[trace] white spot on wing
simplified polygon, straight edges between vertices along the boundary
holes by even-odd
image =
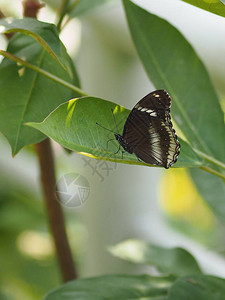
[[[161,96],[158,94],[154,93],[153,96],[159,98]]]

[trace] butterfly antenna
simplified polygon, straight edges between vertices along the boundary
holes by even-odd
[[[111,109],[114,120],[117,130],[117,132],[119,132],[118,127],[116,121],[115,116],[113,112],[113,109]]]
[[[110,132],[113,132],[114,134],[114,131],[107,128],[103,126],[97,122],[96,123],[97,125],[106,130]]]

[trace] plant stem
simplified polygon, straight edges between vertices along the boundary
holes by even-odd
[[[13,33],[4,33],[4,34],[9,41],[11,39],[9,38],[13,38],[11,37],[15,34]],[[5,16],[2,12],[1,10],[0,13],[0,19],[6,18],[5,17]]]
[[[73,261],[72,256],[67,237],[64,223],[64,219],[62,209],[57,199],[56,194],[56,187],[55,174],[53,153],[51,146],[50,141],[48,138],[43,141],[34,145],[38,156],[40,166],[42,187],[44,194],[48,217],[49,221],[49,225],[51,230],[55,246],[58,260],[61,270],[64,282],[71,280],[76,278],[77,276]]]
[[[208,155],[198,150],[193,148],[194,151],[200,156],[210,162],[224,169],[225,169],[225,164]]]
[[[68,0],[64,0],[64,2],[62,4],[59,15],[59,19],[57,23],[57,26],[58,32],[61,32],[65,26],[70,20],[70,19],[69,15],[67,19],[64,23],[62,27],[62,24],[63,20],[66,15],[67,14],[72,11],[75,7],[75,6],[79,4],[80,0],[75,0],[73,4],[70,7],[68,6],[69,2]]]
[[[2,50],[0,50],[0,55],[2,55],[18,63],[36,71],[45,76],[49,78],[74,91],[78,93],[82,96],[87,96],[87,95],[84,91],[73,85],[52,74],[36,66],[29,63],[6,51]]]
[[[61,30],[61,25],[63,21],[63,19],[65,16],[66,15],[69,2],[69,0],[64,0],[62,3],[59,13],[59,19],[56,26],[57,26],[58,32],[62,31]]]
[[[75,7],[79,4],[80,0],[75,0],[73,4],[72,3],[68,10],[70,11],[74,10]]]
[[[217,171],[210,169],[212,168],[206,167],[201,167],[199,168],[205,171],[215,175],[221,178],[225,181],[225,176],[222,174],[218,172],[215,172]]]
[[[48,219],[54,242],[57,256],[61,271],[64,282],[71,280],[76,278],[77,276],[69,244],[66,233],[65,225],[62,208],[57,200],[56,195],[56,189],[55,170],[53,154],[50,142],[48,138],[43,141],[39,143],[35,144],[35,147],[39,161],[40,166],[41,178],[42,187],[44,195],[48,217]],[[40,1],[28,0],[23,2],[24,8],[24,16],[36,18],[37,14],[39,10],[43,5],[38,2]],[[39,72],[46,75],[47,72],[36,67],[28,63],[17,58],[18,59],[16,61],[22,64],[35,70],[39,69]],[[15,60],[16,58],[11,53],[9,58]]]
[[[23,9],[24,7],[23,15],[27,17],[36,18],[37,18],[37,13],[38,15],[39,10],[45,6],[45,4],[38,2],[40,1],[32,0],[28,0],[24,2],[23,3]]]

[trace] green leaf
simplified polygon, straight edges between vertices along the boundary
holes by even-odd
[[[61,42],[59,38],[56,26],[52,24],[39,21],[33,18],[16,19],[10,18],[0,19],[0,33],[14,33],[19,32],[30,36],[40,43],[41,46],[55,59],[65,68],[67,67],[67,60],[65,60],[65,53],[66,51],[64,46]]]
[[[183,1],[200,8],[205,10],[223,17],[225,17],[225,13],[224,0],[181,0]]]
[[[97,277],[75,280],[63,285],[46,295],[46,297],[42,300],[54,300],[58,299],[63,300],[75,299],[90,300],[113,300],[118,299],[122,300],[139,299],[143,299],[166,300],[167,298],[168,289],[171,285],[174,279],[171,277],[156,277],[145,275],[138,276],[124,275],[109,275],[105,276]]]
[[[0,65],[0,111],[1,115],[0,122],[0,130],[7,138],[11,146],[13,155],[15,155],[23,146],[43,140],[46,137],[38,131],[23,125],[24,123],[29,121],[40,122],[53,110],[60,104],[71,98],[75,94],[71,90],[57,83],[34,71],[19,65],[12,61],[5,58]],[[64,59],[68,61],[68,72],[61,67],[52,56],[33,39],[29,37],[19,34],[11,39],[8,46],[8,51],[16,56],[25,58],[28,61],[71,83],[76,79],[75,71],[70,66],[71,63],[68,55],[66,52]]]
[[[225,291],[225,280],[221,278],[210,276],[202,275],[197,276],[190,276],[182,278],[178,278],[170,289],[168,296],[168,300],[192,300],[190,299],[197,300],[220,300],[224,299]]]
[[[195,153],[191,147],[187,142],[183,140],[179,137],[179,141],[181,145],[181,152],[179,155],[178,162],[173,166],[176,167],[200,167],[205,165],[203,164],[207,163],[199,156]]]
[[[202,273],[195,259],[189,252],[182,248],[165,248],[150,244],[142,241],[134,240],[127,240],[109,248],[109,251],[115,256],[128,261],[140,264],[147,264],[155,266],[161,273],[170,273],[177,276],[182,276],[190,274],[200,274]]]
[[[179,31],[166,21],[152,14],[137,6],[128,0],[123,0],[124,5],[131,34],[138,53],[148,75],[151,80],[157,89],[166,89],[170,94],[172,98],[172,115],[180,129],[194,150],[208,161],[216,171],[220,167],[220,173],[224,173],[225,167],[225,138],[224,115],[221,109],[218,98],[213,87],[207,72],[203,64],[191,46],[185,39]]]
[[[70,18],[78,17],[79,16],[83,15],[100,6],[107,3],[108,2],[113,0],[94,0],[96,1],[90,0],[74,0],[72,1],[71,2],[71,10],[69,13]]]
[[[190,174],[193,179],[197,189],[211,209],[214,214],[224,223],[225,221],[225,203],[224,199],[225,193],[225,186],[224,181],[220,178],[216,177],[211,174],[204,172],[199,169],[195,168],[189,170]]]
[[[113,133],[107,131],[96,124],[96,121],[103,126],[114,131],[122,133],[124,125],[130,111],[116,104],[102,99],[91,97],[84,97],[77,99],[73,99],[68,102],[61,105],[54,111],[41,123],[28,123],[27,125],[39,130],[63,146],[77,152],[97,158],[123,163],[147,165],[147,164],[140,162],[134,154],[124,153],[123,158],[122,157],[121,152],[115,153],[118,149],[118,143],[115,138]],[[178,162],[174,165],[175,167],[188,166],[198,166],[202,164],[202,160],[196,155],[188,144],[181,140],[181,146],[183,150],[178,159]],[[111,109],[113,109],[118,127],[118,130],[115,125]],[[108,150],[107,147],[107,143],[111,139],[113,140],[108,143]]]

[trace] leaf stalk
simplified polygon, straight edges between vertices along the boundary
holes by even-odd
[[[82,96],[87,96],[87,94],[82,90],[72,84],[71,84],[56,76],[32,64],[31,64],[8,52],[3,50],[0,50],[0,55],[2,55],[16,62],[37,72],[58,83],[78,93]]]

